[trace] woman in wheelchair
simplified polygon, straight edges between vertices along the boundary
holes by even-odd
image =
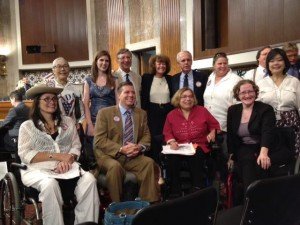
[[[227,138],[227,143],[230,156],[228,163],[230,169],[233,165],[233,161],[237,162],[238,171],[243,183],[244,191],[246,191],[247,187],[254,181],[265,175],[264,170],[267,170],[271,165],[271,161],[269,155],[269,149],[272,148],[274,140],[273,141],[275,125],[275,114],[272,107],[270,105],[254,100],[257,98],[259,90],[258,86],[252,80],[242,80],[237,83],[233,89],[234,97],[242,103],[234,105],[228,108],[227,125],[228,129]]]
[[[49,225],[51,224],[60,225],[64,225],[62,210],[64,195],[61,190],[65,189],[69,190],[73,188],[69,187],[64,187],[60,188],[59,180],[65,180],[78,179],[74,193],[76,197],[77,204],[75,208],[75,224],[90,221],[98,222],[99,210],[99,198],[95,179],[93,175],[82,170],[77,162],[80,152],[81,145],[73,119],[61,115],[58,105],[58,94],[64,89],[50,87],[45,84],[39,84],[29,89],[26,93],[27,97],[34,100],[31,115],[31,119],[26,121],[21,125],[19,133],[18,153],[23,164],[27,164],[27,170],[20,171],[23,184],[34,188],[39,191],[39,199],[42,203],[42,212],[43,224]]]
[[[209,154],[210,150],[208,143],[215,140],[215,131],[220,129],[219,123],[217,121],[209,112],[206,108],[197,105],[197,100],[194,93],[190,88],[184,87],[176,92],[171,102],[175,108],[167,116],[163,131],[166,143],[170,145],[171,149],[175,150],[179,148],[178,144],[189,143],[193,143],[196,150],[196,154],[192,156],[174,155],[168,155],[168,163],[167,167],[171,182],[170,186],[171,190],[170,197],[179,197],[181,192],[181,187],[179,175],[180,171],[180,164],[181,160],[185,160],[187,162],[191,175],[193,190],[205,187],[205,180],[204,163]]]

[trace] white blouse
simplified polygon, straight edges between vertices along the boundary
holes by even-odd
[[[30,168],[43,169],[53,170],[56,166],[58,162],[56,161],[47,161],[35,163],[31,163],[31,161],[36,154],[40,152],[59,153],[73,153],[79,156],[80,154],[81,145],[79,137],[74,122],[71,117],[62,116],[62,120],[60,125],[58,128],[58,135],[55,140],[48,134],[36,128],[32,120],[27,120],[20,126],[18,144],[18,154],[22,162]]]
[[[166,81],[165,77],[159,78],[154,76],[150,91],[150,102],[160,104],[165,104],[170,102],[170,92],[167,81]]]
[[[236,101],[233,96],[233,88],[238,81],[242,80],[242,78],[235,74],[231,70],[217,83],[215,83],[215,75],[214,71],[209,77],[204,94],[204,105],[209,111],[217,120],[220,124],[222,131],[227,131],[227,111],[229,106],[236,103]]]
[[[298,79],[288,74],[278,88],[270,77],[266,77],[257,83],[259,87],[259,95],[257,100],[261,101],[270,105],[276,110],[280,111],[284,111],[299,110],[300,108],[300,83]]]

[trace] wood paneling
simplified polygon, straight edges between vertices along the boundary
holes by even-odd
[[[108,42],[109,49],[112,59],[112,65],[113,69],[117,69],[118,65],[116,59],[116,55],[118,51],[120,48],[124,48],[125,44],[125,38],[124,17],[124,9],[123,0],[107,0],[107,4],[108,28],[108,36],[109,44]]]
[[[75,61],[88,60],[88,48],[87,27],[86,0],[38,0],[19,0],[21,34],[22,50],[23,64],[29,64],[48,63],[53,61],[56,57],[61,56],[65,57],[69,61]],[[56,51],[53,53],[44,53],[26,54],[26,45],[37,45],[48,46],[55,45]]]
[[[166,55],[170,57],[171,63],[171,69],[170,74],[175,74],[178,70],[176,58],[177,53],[181,50],[180,47],[180,0],[160,0],[161,21],[160,34],[161,49],[161,53]]]
[[[198,59],[210,57],[218,51],[225,51],[230,54],[259,48],[262,46],[282,43],[288,41],[295,41],[300,39],[300,31],[299,26],[300,16],[299,12],[300,8],[300,0],[220,0],[219,3],[224,5],[224,2],[228,2],[228,9],[219,6],[221,18],[221,21],[228,21],[228,39],[226,42],[226,36],[224,24],[220,27],[224,36],[221,35],[220,43],[220,47],[213,50],[202,51],[201,48],[201,31],[201,20],[199,20],[201,13],[201,9],[199,0],[194,0],[194,55],[195,59]]]

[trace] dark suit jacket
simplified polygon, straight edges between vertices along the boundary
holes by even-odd
[[[260,147],[266,147],[270,149],[272,146],[276,117],[275,119],[275,114],[273,108],[269,105],[255,100],[252,113],[249,122],[248,127],[250,134],[260,136]],[[240,145],[242,144],[242,140],[240,138],[237,134],[240,125],[243,107],[241,103],[236,105],[229,106],[227,117],[227,141],[228,149],[229,153],[233,153],[233,159],[237,159],[235,157]]]
[[[209,77],[197,71],[193,70],[194,88],[194,92],[198,101],[198,105],[204,106],[204,101],[203,96],[208,78]],[[174,95],[179,88],[180,82],[180,78],[181,72],[177,74],[175,74],[172,78],[172,96]]]
[[[94,141],[94,150],[96,158],[101,158],[102,155],[108,155],[115,158],[120,149],[123,145],[123,129],[122,118],[120,110],[118,106],[113,106],[104,108],[99,111],[96,118],[95,130]],[[145,111],[141,109],[136,107],[133,112],[134,134],[134,139],[135,143],[144,145],[145,146],[150,146],[150,133],[147,124],[147,116]]]
[[[142,76],[141,91],[141,103],[142,109],[146,110],[147,112],[150,101],[150,92],[154,76],[153,74],[145,74]],[[170,100],[172,97],[172,77],[169,75],[164,75],[168,84],[170,93]]]
[[[8,114],[5,119],[1,125],[0,129],[8,129],[8,133],[11,137],[15,137],[19,135],[19,129],[22,123],[27,120],[29,119],[29,109],[22,101],[19,105],[13,108],[11,108]]]

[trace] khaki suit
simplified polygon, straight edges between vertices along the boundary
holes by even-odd
[[[140,97],[141,91],[141,76],[132,71],[131,70],[128,74],[130,75],[130,79],[132,82],[133,83],[136,94],[136,99],[137,103],[136,106],[140,108],[141,106],[141,101]],[[125,80],[123,77],[126,73],[119,68],[118,70],[114,72],[113,77],[114,75],[117,79],[116,83],[116,87],[117,87],[119,83],[124,82]]]
[[[123,128],[121,112],[118,106],[112,106],[100,110],[97,116],[96,120],[94,142],[94,150],[98,165],[100,166],[100,169],[106,171],[107,184],[112,200],[118,202],[122,193],[122,187],[125,171],[129,171],[135,174],[140,185],[139,196],[144,200],[152,202],[159,200],[159,188],[157,184],[156,170],[157,168],[155,162],[150,158],[143,155],[140,155],[135,158],[129,159],[122,155],[118,158],[118,153],[123,144]],[[148,147],[150,144],[150,133],[147,124],[147,119],[146,112],[136,107],[133,111],[134,137],[134,142]]]

